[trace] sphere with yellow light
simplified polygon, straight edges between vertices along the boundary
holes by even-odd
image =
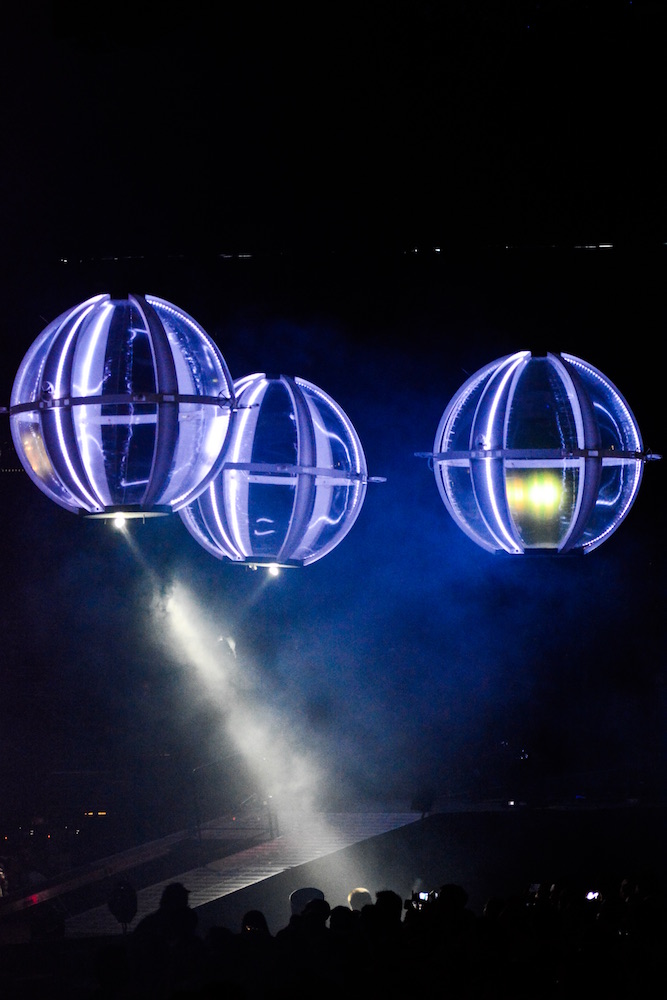
[[[637,496],[646,458],[637,421],[619,390],[597,369],[573,355],[549,353],[542,356],[523,351],[496,360],[469,377],[444,410],[436,434],[432,462],[440,497],[456,523],[475,543],[490,551],[514,554],[590,552],[611,536],[627,515]]]

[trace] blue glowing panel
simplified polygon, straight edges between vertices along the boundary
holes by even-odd
[[[620,392],[596,368],[569,354],[532,355],[526,351],[504,357],[482,368],[467,380],[445,409],[436,434],[432,459],[437,485],[444,504],[458,525],[479,545],[488,550],[512,553],[592,551],[616,530],[633,504],[640,486],[645,457],[637,422]]]
[[[234,390],[236,400],[221,470],[195,501],[179,512],[189,532],[210,553],[221,559],[253,564],[307,565],[329,553],[348,533],[359,514],[365,497],[367,481],[365,457],[357,433],[343,410],[322,390],[303,379],[255,374],[236,381]]]
[[[101,294],[62,314],[45,328],[24,357],[13,383],[10,406],[10,422],[15,448],[29,476],[48,497],[67,509],[92,515],[168,513],[179,509],[205,488],[207,478],[215,472],[229,426],[234,386],[223,356],[204,330],[187,313],[153,295],[116,300]]]

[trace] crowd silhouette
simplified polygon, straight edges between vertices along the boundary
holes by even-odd
[[[214,926],[200,932],[196,910],[189,906],[187,889],[179,882],[166,886],[159,907],[117,940],[101,942],[95,956],[95,983],[88,1000],[347,1000],[401,997],[441,997],[450,1000],[555,1000],[597,994],[609,999],[658,998],[665,993],[665,908],[661,887],[650,880],[626,878],[606,892],[586,893],[567,881],[534,886],[505,898],[490,897],[479,914],[470,909],[468,893],[462,885],[448,884],[405,900],[391,889],[354,888],[347,896],[347,905],[331,906],[321,891],[309,886],[292,893],[284,926],[273,934],[261,909],[245,912],[239,927]]]

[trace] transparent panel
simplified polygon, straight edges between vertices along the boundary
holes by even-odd
[[[325,393],[317,387],[300,379],[295,379],[308,402],[315,429],[317,454],[317,467],[349,471],[356,473],[366,473],[365,457],[355,430],[343,410]]]
[[[30,352],[24,359],[15,378],[12,389],[10,406],[21,403],[34,402],[43,398],[41,390],[45,384],[44,375],[44,356],[35,356],[34,352]]]
[[[573,356],[564,354],[563,358],[573,365],[584,383],[592,401],[597,420],[603,435],[603,447],[634,451],[642,451],[642,440],[638,425],[625,399],[611,381],[591,365]]]
[[[141,503],[150,474],[156,441],[157,408],[155,404],[108,404],[74,405],[72,412],[79,455],[91,487],[103,506]]]
[[[110,497],[108,505],[142,504],[149,484],[157,442],[157,406],[142,408],[136,407],[132,419],[124,413],[122,422],[111,423],[102,427],[102,449],[104,457],[104,469]]]
[[[42,432],[42,425],[39,413],[24,412],[11,417],[10,421],[12,436],[16,450],[27,473],[34,483],[51,499],[61,506],[71,509],[77,506],[73,501],[72,495],[62,482],[51,461]]]
[[[77,365],[77,375],[81,370],[82,394],[111,395],[126,394],[155,393],[158,389],[150,334],[137,310],[118,303],[108,315],[108,323],[95,334],[98,323],[91,323],[81,332],[80,341],[81,350],[77,350],[77,360],[82,353],[86,359],[89,352],[92,359],[90,365],[92,378],[87,381],[81,365]],[[96,370],[101,364],[101,382]]]
[[[259,483],[250,484],[248,496],[248,517],[250,544],[250,550],[246,552],[246,556],[277,557],[286,541],[294,511],[295,481],[290,485]],[[286,553],[284,558],[292,558],[291,553]]]
[[[473,488],[478,507],[489,532],[498,547],[513,553],[520,551],[521,543],[513,522],[507,502],[505,487],[505,468],[503,459],[499,457],[491,458],[476,458],[471,464]]]
[[[251,448],[252,462],[259,463],[296,465],[298,460],[297,426],[292,400],[283,383],[274,380],[267,382],[256,417]]]
[[[505,481],[506,494],[514,526],[525,548],[538,548],[557,549],[563,545],[571,528],[577,509],[577,493],[579,481],[579,469],[575,467],[536,467],[511,468],[506,470]]]
[[[233,382],[225,361],[215,344],[199,324],[187,313],[162,299],[148,295],[145,299],[158,313],[174,349],[174,360],[176,364],[179,393],[185,395],[190,394],[231,397],[233,390]]]
[[[109,297],[102,295],[90,299],[71,310],[62,314],[46,326],[32,344],[26,353],[15,376],[10,397],[10,407],[40,399],[45,378],[45,369],[52,348],[62,329],[71,330],[74,336],[87,315],[97,306]],[[72,345],[65,344],[66,348]]]
[[[582,543],[587,550],[595,548],[617,529],[629,511],[638,493],[643,473],[643,464],[640,460],[614,461],[603,460],[600,486],[594,510],[589,518],[582,536]]]
[[[17,452],[30,477],[41,490],[58,504],[72,510],[82,509],[91,512],[101,510],[102,502],[96,494],[81,462],[76,446],[70,409],[53,408],[43,411],[14,413],[10,419],[13,436]]]
[[[498,419],[506,421],[505,447],[512,449],[572,449],[577,447],[577,430],[570,399],[557,370],[547,358],[533,358],[522,369],[511,399],[508,413],[500,412]]]
[[[10,407],[23,403],[39,400],[44,380],[44,370],[46,355],[53,332],[57,329],[53,323],[49,328],[37,339],[23,359],[15,377],[10,398]]]
[[[228,540],[214,541],[213,539],[218,537],[218,532],[210,530],[204,515],[204,507],[207,490],[200,497],[198,502],[193,502],[180,510],[179,515],[191,536],[206,550],[212,555],[220,559],[224,557],[231,559],[239,559],[243,558]]]
[[[175,510],[189,502],[201,491],[201,484],[206,485],[206,477],[216,466],[224,446],[229,427],[229,409],[207,404],[181,402],[178,408],[178,435],[175,442],[173,457],[168,477],[164,485],[161,503],[171,505]],[[175,404],[161,403],[161,409]]]
[[[447,451],[467,451],[472,447],[473,425],[478,404],[487,383],[492,376],[499,362],[495,362],[471,376],[454,397],[444,412],[435,439],[434,450],[436,454]]]
[[[366,494],[366,483],[358,481],[345,484],[337,484],[318,482],[315,510],[301,544],[295,554],[295,558],[301,559],[307,564],[324,556],[336,546],[350,530],[361,509]]]
[[[446,507],[458,525],[479,545],[490,550],[496,549],[498,546],[488,530],[478,506],[473,488],[469,463],[464,464],[444,463],[436,464],[436,480]]]

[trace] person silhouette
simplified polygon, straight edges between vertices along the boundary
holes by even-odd
[[[354,911],[359,912],[362,910],[363,906],[368,905],[373,903],[372,893],[367,889],[363,887],[358,887],[351,890],[347,898],[349,908]]]
[[[160,989],[181,987],[195,983],[203,972],[206,949],[203,939],[197,933],[198,918],[196,912],[189,904],[189,892],[181,882],[168,883],[163,890],[157,910],[143,917],[130,935],[131,949],[134,970],[142,987],[155,990],[157,996]]]

